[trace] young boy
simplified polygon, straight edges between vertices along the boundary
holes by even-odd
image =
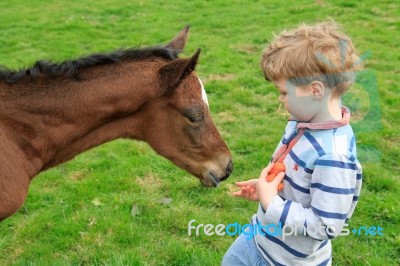
[[[355,136],[349,123],[350,115],[349,109],[341,105],[341,97],[354,81],[355,71],[360,67],[360,60],[355,51],[352,41],[340,31],[339,27],[334,21],[321,23],[311,26],[302,25],[291,31],[283,31],[269,44],[262,56],[261,66],[267,80],[272,81],[280,93],[279,100],[291,115],[283,137],[278,146],[268,167],[263,170],[259,178],[237,183],[240,190],[233,195],[259,202],[258,212],[252,217],[252,228],[247,228],[246,234],[242,233],[232,245],[223,258],[222,265],[330,265],[332,261],[331,240],[342,232],[354,211],[361,189],[361,166],[356,157]],[[272,182],[268,182],[266,177],[276,162],[283,162],[286,171],[278,174]],[[284,189],[278,192],[278,185],[283,181]],[[252,231],[255,235],[249,240],[248,236]]]

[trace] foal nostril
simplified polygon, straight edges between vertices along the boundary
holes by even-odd
[[[233,164],[232,160],[230,160],[226,168],[226,173],[225,177],[221,178],[221,180],[224,180],[228,178],[231,174],[233,170]]]
[[[226,169],[226,172],[227,176],[231,175],[231,174],[233,170],[233,164],[232,160],[230,160]]]

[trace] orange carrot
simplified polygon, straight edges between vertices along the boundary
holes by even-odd
[[[283,163],[275,163],[273,167],[268,174],[267,179],[268,183],[269,182],[273,181],[277,174],[278,174],[285,171],[285,167]],[[278,185],[278,191],[282,190],[283,189],[283,185],[282,183]]]

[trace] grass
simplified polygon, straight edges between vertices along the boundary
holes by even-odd
[[[133,141],[119,140],[106,144],[80,155],[71,161],[41,174],[33,180],[26,203],[17,214],[0,224],[0,265],[219,265],[221,259],[235,237],[223,236],[187,236],[187,224],[192,219],[196,219],[196,223],[225,224],[237,222],[244,224],[256,210],[256,204],[228,196],[235,181],[257,177],[261,169],[268,161],[281,135],[287,114],[278,106],[278,94],[271,84],[266,84],[259,68],[260,54],[273,33],[303,22],[312,22],[330,17],[342,24],[361,54],[370,54],[365,62],[367,70],[359,74],[357,83],[344,100],[354,113],[353,125],[356,131],[360,159],[364,168],[364,185],[358,206],[350,224],[351,228],[378,225],[384,228],[384,236],[348,236],[333,240],[333,265],[399,265],[400,244],[399,229],[400,222],[399,199],[399,134],[400,66],[399,3],[387,1],[287,1],[279,4],[273,1],[132,1],[92,0],[64,2],[32,0],[28,2],[0,1],[0,63],[9,67],[17,68],[29,65],[38,59],[51,59],[57,61],[99,51],[109,51],[124,46],[151,45],[165,43],[180,29],[187,24],[191,24],[191,36],[183,56],[190,56],[198,48],[203,48],[197,72],[205,82],[214,120],[231,150],[234,158],[235,168],[233,175],[217,189],[203,189],[197,180],[154,153],[147,144]],[[132,205],[136,215],[131,215]]]

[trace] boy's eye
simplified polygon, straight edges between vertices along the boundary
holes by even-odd
[[[284,92],[280,92],[280,96],[286,96],[286,93]]]

